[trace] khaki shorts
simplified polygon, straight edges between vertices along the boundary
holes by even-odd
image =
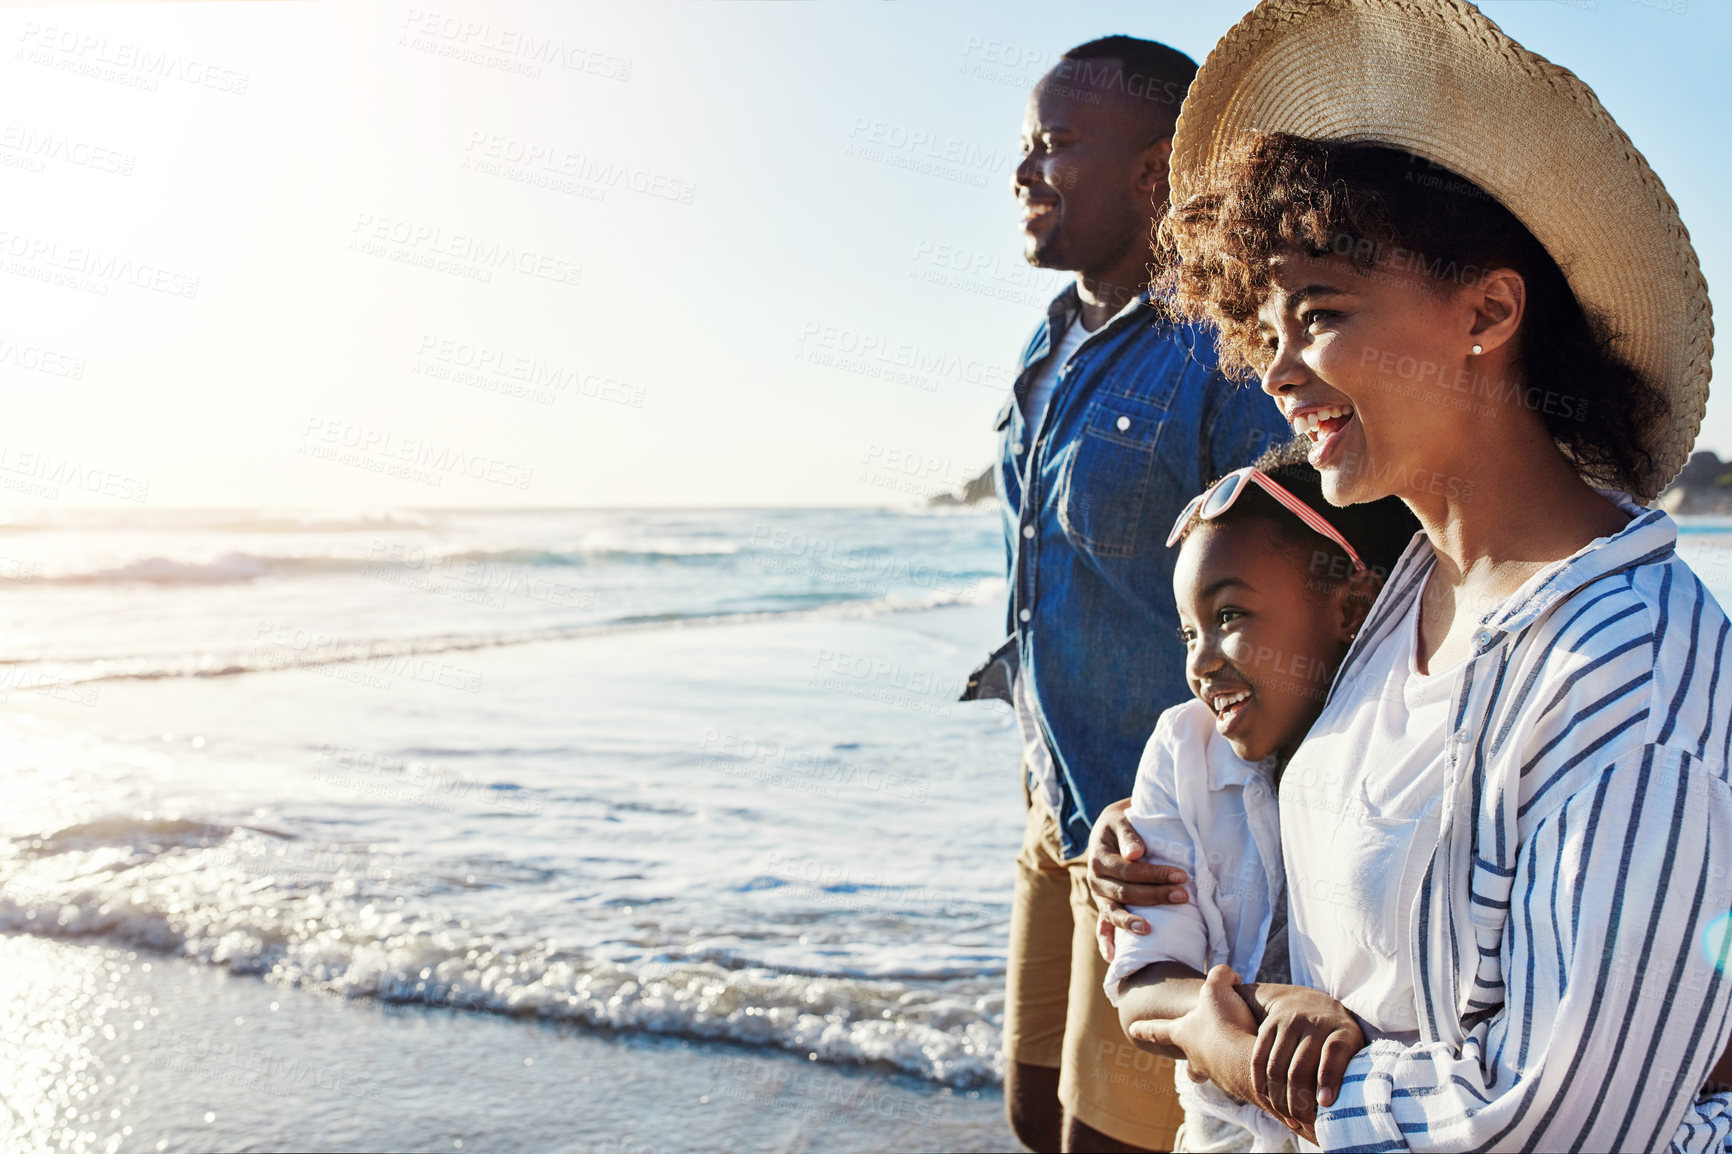
[[[1095,943],[1096,911],[1086,883],[1086,855],[1064,861],[1056,821],[1045,805],[1030,804],[1022,849],[1019,854],[1012,916],[1004,1031],[1007,1061],[1060,1070],[1059,1099],[1065,1110],[1090,1127],[1120,1141],[1153,1150],[1171,1150],[1184,1114],[1175,1089],[1173,1061],[1138,1048],[1123,1032],[1117,1012],[1102,991],[1106,968]]]

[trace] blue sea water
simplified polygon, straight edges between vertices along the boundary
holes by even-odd
[[[995,516],[977,511],[744,510],[275,514],[155,512],[126,518],[73,513],[0,527],[0,686],[6,713],[0,733],[0,929],[175,953],[279,982],[375,998],[727,1041],[891,1068],[962,1088],[995,1081],[1011,862],[1019,831],[1014,726],[1002,706],[956,703],[964,676],[1002,631],[1002,551]]]
[[[346,995],[793,1051],[819,1062],[878,1065],[958,1088],[996,1082],[1012,862],[1021,827],[1014,723],[1003,706],[955,702],[965,674],[1003,630],[1002,546],[995,514],[968,510],[587,511],[55,514],[0,525],[0,930],[185,956],[266,980]],[[1732,522],[1686,522],[1679,548],[1723,599],[1732,593]]]

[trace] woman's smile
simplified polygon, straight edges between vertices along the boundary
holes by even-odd
[[[1344,436],[1356,415],[1352,405],[1344,403],[1321,404],[1301,403],[1291,407],[1285,414],[1296,435],[1309,441],[1311,445],[1308,455],[1309,463],[1317,469],[1340,458]]]

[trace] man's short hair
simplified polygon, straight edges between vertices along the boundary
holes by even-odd
[[[1059,80],[1083,92],[1124,98],[1145,109],[1162,136],[1171,133],[1185,95],[1198,70],[1198,64],[1187,55],[1164,44],[1123,35],[1112,35],[1081,44],[1064,53],[1054,73]]]

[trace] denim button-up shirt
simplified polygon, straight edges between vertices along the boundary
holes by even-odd
[[[999,412],[1000,454],[997,481],[1004,524],[1010,592],[1007,641],[970,680],[969,697],[1002,695],[1015,675],[1026,679],[1061,782],[1060,833],[1066,856],[1081,853],[1100,807],[1131,794],[1139,758],[1161,712],[1189,697],[1172,585],[1175,554],[1164,542],[1182,507],[1215,478],[1292,436],[1276,405],[1258,389],[1229,383],[1216,369],[1211,336],[1197,327],[1175,324],[1148,302],[1120,314],[1085,341],[1065,368],[1037,428],[1028,428],[1020,404],[1040,366],[1071,323],[1080,323],[1080,301],[1074,284],[1054,299],[1022,357],[1013,395]]]

